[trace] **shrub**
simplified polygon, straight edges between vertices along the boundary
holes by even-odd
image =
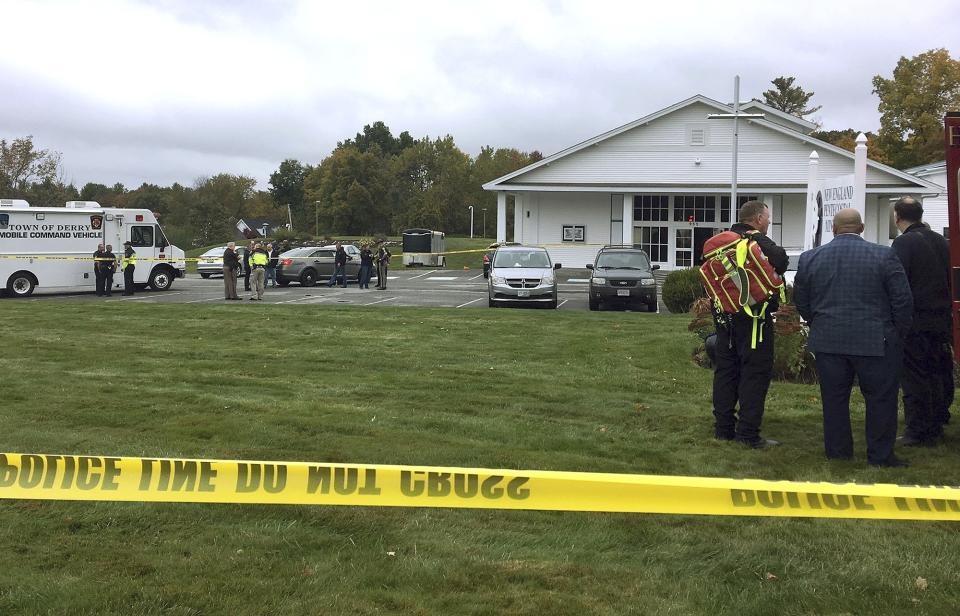
[[[682,313],[689,312],[696,299],[706,296],[698,267],[673,271],[664,280],[662,291],[662,298],[668,310],[672,313]]]
[[[806,349],[808,329],[800,321],[799,313],[792,304],[782,304],[776,314],[773,377],[779,380],[810,383],[816,381],[815,365],[812,356]],[[710,300],[703,298],[693,302],[692,310],[694,318],[687,329],[697,334],[700,341],[693,351],[694,362],[703,367],[709,368],[713,366],[705,350],[705,339],[715,331]]]

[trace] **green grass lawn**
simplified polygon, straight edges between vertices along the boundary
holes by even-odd
[[[914,464],[908,469],[873,469],[864,464],[861,399],[856,397],[857,461],[830,464],[823,459],[818,392],[813,385],[773,384],[763,431],[785,445],[764,452],[712,440],[709,372],[692,365],[686,316],[522,310],[473,311],[312,306],[115,305],[100,307],[2,300],[0,411],[0,451],[170,457],[435,465],[812,480],[956,485],[960,458],[954,425],[946,447],[900,452]],[[960,524],[942,523],[429,509],[1,501],[0,614],[283,614],[680,614],[956,614],[960,608]]]

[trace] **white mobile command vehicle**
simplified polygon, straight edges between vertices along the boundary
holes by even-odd
[[[32,207],[24,200],[0,199],[0,289],[5,289],[10,296],[23,297],[31,295],[36,287],[64,290],[94,290],[95,284],[92,256],[99,244],[111,244],[115,255],[122,257],[125,242],[130,241],[136,253],[135,282],[138,286],[149,285],[156,290],[168,290],[176,277],[184,277],[186,267],[184,251],[169,244],[153,212],[143,209],[104,208],[92,201],[70,201],[63,207]],[[122,285],[123,275],[118,268],[113,280],[116,289]],[[79,257],[85,259],[64,259],[64,257]]]

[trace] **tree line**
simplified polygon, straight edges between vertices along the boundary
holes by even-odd
[[[237,219],[265,219],[277,224],[292,220],[294,232],[304,235],[395,235],[404,228],[425,227],[456,235],[469,233],[469,206],[473,206],[477,222],[484,207],[495,221],[496,195],[482,190],[482,184],[542,159],[540,152],[485,146],[474,158],[459,149],[452,136],[415,138],[405,131],[395,137],[387,125],[378,120],[342,142],[316,165],[288,158],[270,175],[268,190],[258,190],[252,177],[225,173],[196,179],[189,187],[177,183],[164,187],[147,183],[131,190],[118,182],[111,186],[90,182],[79,189],[63,181],[60,153],[35,147],[31,136],[0,141],[0,198],[24,198],[36,205],[61,205],[68,200],[92,200],[108,207],[146,208],[158,213],[170,240],[182,246],[204,246],[232,237]],[[872,92],[879,97],[880,127],[876,133],[858,128],[813,132],[812,136],[853,151],[857,132],[865,132],[870,140],[869,157],[903,170],[943,158],[943,115],[948,110],[960,110],[960,63],[944,49],[934,49],[911,58],[901,57],[890,77],[878,75],[871,80]],[[801,118],[821,109],[810,104],[815,93],[804,90],[793,77],[781,76],[772,80],[773,88],[762,93],[764,103]]]

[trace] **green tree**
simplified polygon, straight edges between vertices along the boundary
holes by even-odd
[[[387,178],[384,157],[378,146],[362,153],[355,145],[341,145],[308,174],[304,184],[307,202],[317,202],[321,229],[334,234],[366,234],[383,233],[389,231],[389,220],[387,208]]]
[[[236,222],[241,216],[246,203],[253,195],[256,182],[252,177],[238,176],[223,173],[209,178],[200,178],[195,183],[194,189],[196,196],[188,221],[194,232],[193,244],[199,246],[205,245],[232,237]]]
[[[860,132],[864,132],[868,140],[868,158],[877,162],[890,165],[891,161],[889,155],[884,148],[882,142],[876,134],[868,131],[860,131],[850,128],[848,129],[824,131],[814,131],[809,135],[815,138],[845,149],[851,152],[855,152],[856,142],[856,137]]]
[[[58,152],[35,148],[32,136],[20,137],[9,142],[0,138],[0,193],[5,197],[22,197],[31,184],[47,182],[58,183],[61,156]]]
[[[873,78],[873,91],[880,99],[881,125],[879,135],[895,166],[902,169],[938,160],[943,158],[943,118],[946,111],[960,109],[960,61],[953,59],[947,50],[942,48],[928,51],[911,58],[901,57],[894,69],[892,80],[879,75]]]
[[[405,131],[401,133],[399,137],[394,138],[390,129],[383,121],[377,121],[370,125],[365,125],[361,134],[357,133],[355,137],[338,143],[337,148],[354,146],[361,152],[366,152],[375,146],[379,147],[382,153],[388,156],[392,156],[413,145],[414,141],[411,135]]]
[[[271,174],[269,181],[270,186],[269,191],[277,207],[284,211],[283,219],[286,219],[286,207],[290,206],[293,217],[294,228],[300,230],[313,227],[313,208],[306,205],[304,195],[304,181],[307,174],[311,169],[294,159],[286,159],[280,165],[277,171]]]
[[[800,117],[812,114],[819,110],[823,106],[808,107],[810,99],[814,96],[815,92],[806,93],[802,87],[793,85],[795,81],[795,77],[780,76],[770,81],[775,87],[762,93],[765,104],[790,114]]]

